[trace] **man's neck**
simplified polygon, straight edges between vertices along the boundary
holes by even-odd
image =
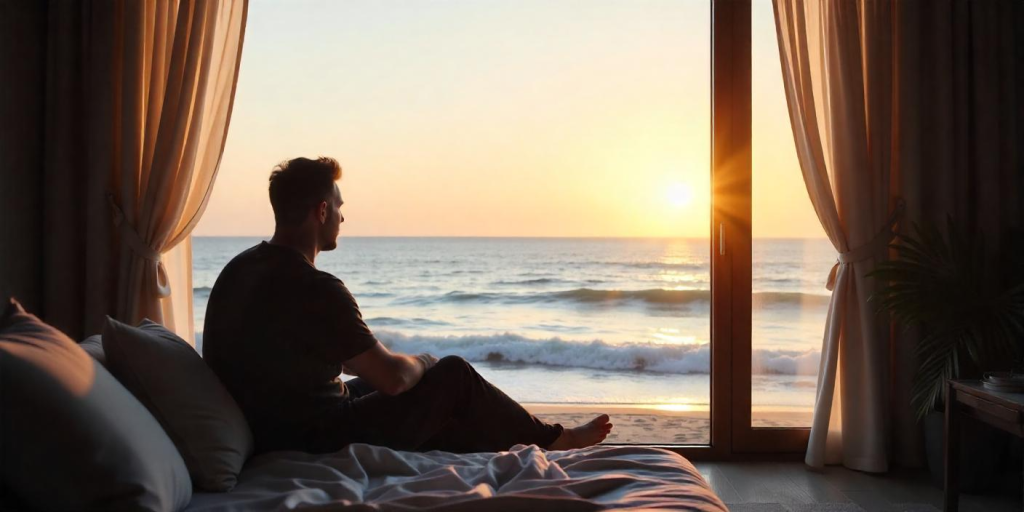
[[[315,265],[315,259],[319,251],[319,248],[315,237],[309,236],[303,234],[286,232],[280,230],[276,230],[269,243],[275,245],[292,248],[304,256],[310,264]]]

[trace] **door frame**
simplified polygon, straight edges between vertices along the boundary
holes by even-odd
[[[751,0],[713,0],[712,86],[713,94],[713,179],[720,230],[726,235],[719,243],[725,250],[729,276],[731,334],[728,345],[731,349],[731,450],[732,454],[767,453],[780,454],[784,453],[799,454],[805,452],[809,433],[808,428],[753,428],[751,422],[752,388],[752,125],[751,6]]]
[[[752,281],[752,155],[751,0],[711,0],[711,174],[712,178],[711,253],[711,440],[708,446],[666,447],[693,460],[758,459],[799,459],[805,451],[809,434],[808,428],[753,428],[751,424],[752,336],[751,323]]]

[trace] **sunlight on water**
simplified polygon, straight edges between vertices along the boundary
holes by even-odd
[[[689,404],[657,404],[650,407],[653,409],[661,411],[676,412],[688,412],[707,411],[707,405],[701,406]]]

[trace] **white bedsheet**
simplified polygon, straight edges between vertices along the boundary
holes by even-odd
[[[241,474],[238,486],[230,493],[195,493],[186,511],[292,510],[309,507],[319,510],[400,510],[423,509],[451,511],[482,511],[527,510],[531,512],[650,508],[676,510],[722,511],[727,510],[693,466],[684,458],[667,450],[642,447],[597,447],[566,451],[546,451],[534,446],[517,445],[507,452],[458,455],[445,452],[413,453],[354,443],[338,453],[316,455],[291,452],[268,453],[251,459]]]

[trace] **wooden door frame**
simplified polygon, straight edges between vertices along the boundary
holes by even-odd
[[[728,362],[712,369],[714,378],[727,382],[731,390],[729,402],[719,409],[719,417],[728,416],[729,455],[737,452],[737,431],[743,424],[743,416],[737,413],[745,400],[744,395],[749,396],[749,375],[742,376],[745,361],[749,368],[749,352],[742,349],[742,340],[749,338],[750,278],[750,237],[751,99],[750,0],[712,0],[712,164],[714,237],[717,241],[712,248],[717,267],[713,266],[713,299],[718,309],[712,308],[715,326],[721,325],[719,332],[729,334],[715,340],[721,352],[728,352]]]
[[[809,432],[807,428],[753,428],[751,422],[752,338],[752,123],[751,0],[713,0],[713,127],[714,152],[713,159],[716,202],[720,225],[724,226],[726,261],[729,271],[731,334],[729,341],[731,352],[731,453],[735,455],[762,453],[781,454],[802,454],[806,449]]]
[[[711,171],[712,176],[711,255],[711,441],[708,447],[667,447],[693,460],[762,459],[798,459],[806,450],[809,428],[757,429],[751,427],[752,334],[751,330],[752,274],[752,133],[751,0],[711,0],[712,53],[711,60]]]

